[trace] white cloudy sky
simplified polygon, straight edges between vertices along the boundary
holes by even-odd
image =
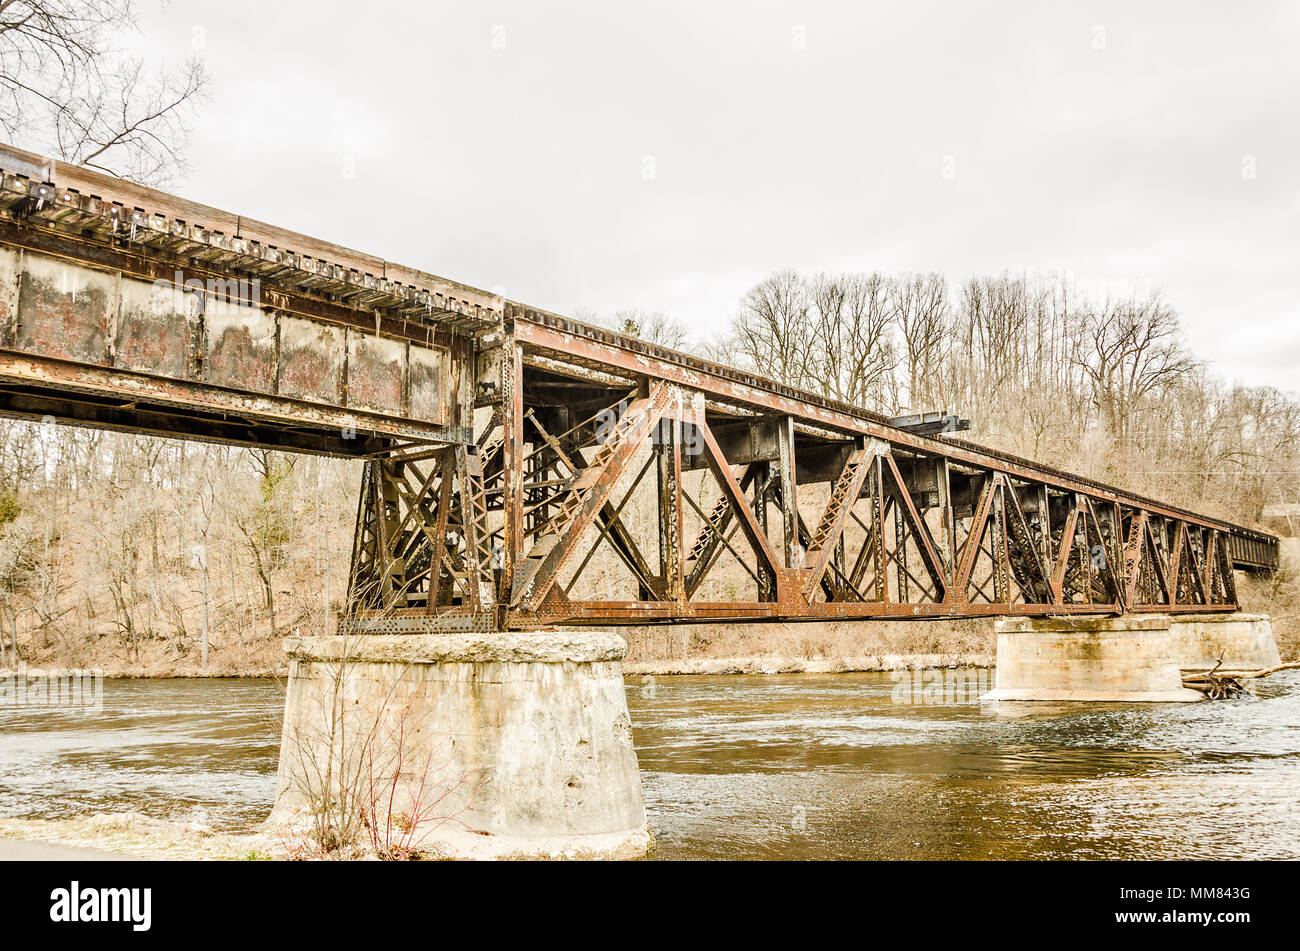
[[[185,195],[567,313],[635,307],[668,312],[704,338],[723,329],[744,290],[773,270],[940,270],[956,282],[974,274],[1055,269],[1096,287],[1159,284],[1183,314],[1194,349],[1237,380],[1300,388],[1300,3],[1242,2],[1209,14],[1187,3],[914,3],[642,2],[214,3],[144,0],[142,25],[151,46],[177,58],[198,44],[214,77],[213,97],[197,120]]]

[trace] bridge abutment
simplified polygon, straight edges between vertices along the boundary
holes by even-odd
[[[354,837],[381,850],[395,848],[445,858],[636,858],[654,847],[647,827],[621,665],[627,645],[608,631],[524,633],[363,635],[292,638],[285,643],[291,662],[275,806],[268,825],[317,833],[332,822],[342,839]]]
[[[1240,613],[1216,613],[1212,614],[1182,615],[1172,617],[1173,646],[1177,664],[1184,670],[1208,670],[1220,663],[1223,670],[1251,670],[1267,668],[1282,663],[1273,633],[1271,620],[1267,615]]]
[[[980,699],[988,700],[1053,701],[1185,702],[1202,699],[1201,693],[1183,687],[1168,615],[1142,615],[1114,617],[1082,616],[1005,618],[997,622],[997,657],[994,689]]]

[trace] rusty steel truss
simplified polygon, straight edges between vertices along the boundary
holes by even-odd
[[[374,631],[535,628],[539,625],[1091,613],[1224,611],[1238,607],[1233,571],[1276,568],[1277,538],[947,436],[921,435],[869,412],[691,356],[500,299],[476,289],[101,175],[0,146],[0,414],[365,459],[352,558],[353,624]]]

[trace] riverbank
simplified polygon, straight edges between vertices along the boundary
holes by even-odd
[[[922,653],[917,654],[867,654],[845,657],[821,658],[804,658],[776,655],[737,657],[704,657],[684,659],[669,659],[624,663],[624,675],[631,677],[649,676],[817,674],[876,672],[946,668],[994,668],[995,653]],[[287,679],[287,665],[252,670],[246,673],[225,673],[197,670],[169,672],[165,669],[115,668],[104,671],[105,680],[168,679]],[[30,677],[40,671],[49,675],[73,669],[54,666],[39,667],[28,666],[25,670]],[[12,677],[18,672],[13,669],[0,667],[0,679]]]
[[[262,832],[232,833],[215,832],[203,824],[163,820],[132,811],[91,815],[66,819],[0,819],[0,860],[58,861],[63,860],[265,860],[290,858],[288,845]]]
[[[734,675],[824,674],[920,670],[943,668],[994,668],[996,656],[990,653],[966,654],[927,654],[891,654],[809,659],[805,658],[774,656],[701,658],[624,663],[625,676]]]
[[[715,674],[834,673],[965,666],[992,667],[996,642],[992,619],[969,620],[837,621],[813,624],[757,622],[752,623],[614,627],[629,645],[624,667],[628,675]],[[23,653],[27,670],[99,669],[107,679],[206,678],[286,678],[289,668],[279,638],[263,638],[235,644],[213,646],[205,669],[193,655],[178,657],[163,643],[143,643],[125,657],[108,638],[70,652],[56,643]],[[12,672],[13,665],[0,667],[0,677]]]
[[[995,659],[996,639],[993,619],[952,619],[944,620],[904,620],[836,621],[814,623],[774,622],[724,623],[614,628],[629,645],[623,668],[628,676],[877,672],[938,667],[992,667]]]
[[[996,649],[994,618],[794,622],[711,623],[613,627],[629,646],[623,667],[629,676],[864,672],[927,668],[992,667]],[[29,638],[19,655],[28,669],[60,670],[85,669],[102,671],[106,678],[287,678],[288,668],[280,637],[254,636],[212,644],[207,667],[202,667],[195,652],[177,654],[170,640],[143,641],[126,650],[117,638],[88,636],[84,638]],[[1271,615],[1274,633],[1283,661],[1300,658],[1300,620],[1294,570],[1271,580],[1240,579],[1243,611]],[[11,657],[8,666],[0,662],[0,677],[15,667]],[[285,635],[309,632],[289,629]]]
[[[136,857],[102,850],[72,847],[51,842],[0,838],[0,862],[17,861],[106,861],[129,860]]]

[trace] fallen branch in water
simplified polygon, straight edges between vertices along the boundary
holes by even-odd
[[[1285,663],[1254,671],[1220,671],[1222,656],[1214,668],[1208,671],[1184,675],[1182,679],[1184,687],[1196,690],[1206,694],[1210,700],[1242,697],[1248,693],[1241,680],[1261,678],[1280,671],[1290,669],[1300,669],[1300,661]]]
[[[1300,669],[1300,661],[1293,661],[1254,671],[1243,671],[1233,670],[1218,672],[1218,666],[1209,672],[1188,674],[1183,677],[1184,681],[1202,679],[1214,675],[1221,677],[1230,677],[1238,679],[1251,679],[1263,677],[1279,671],[1290,669]]]
[[[1247,692],[1241,682],[1229,677],[1217,677],[1211,680],[1184,681],[1184,687],[1205,693],[1209,699],[1233,699],[1245,696]]]

